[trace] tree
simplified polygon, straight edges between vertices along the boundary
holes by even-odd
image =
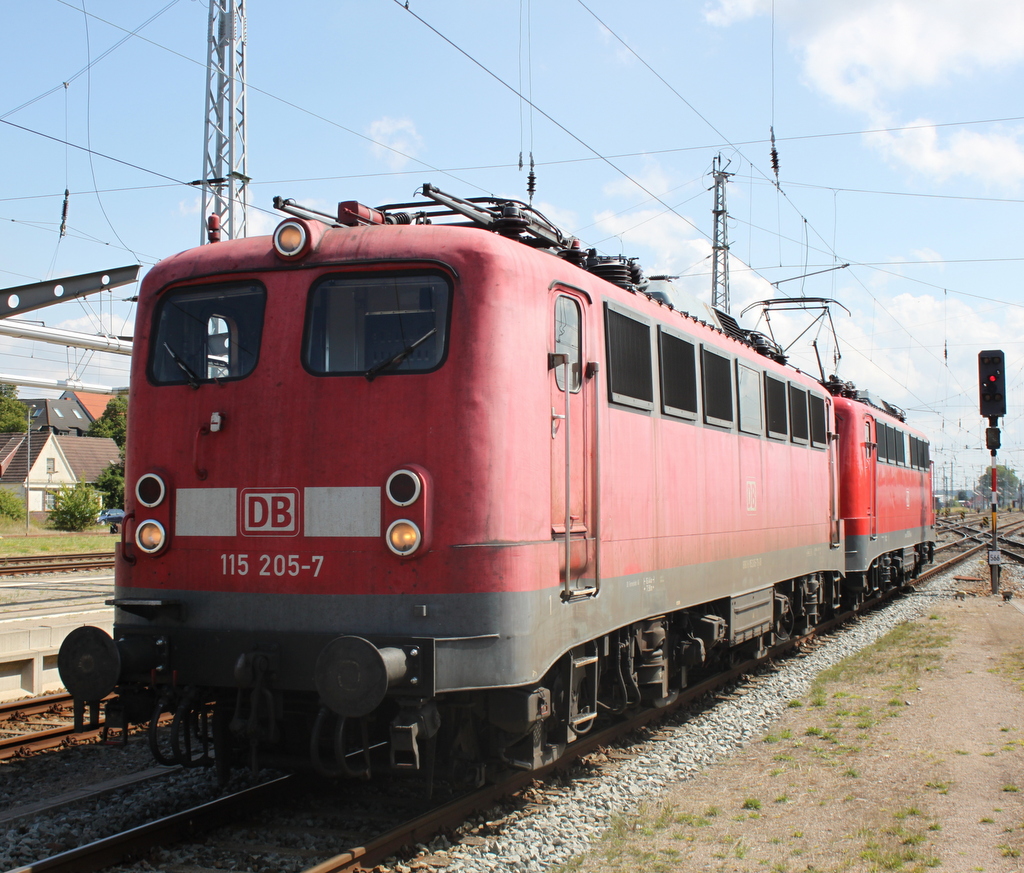
[[[1014,471],[1003,465],[997,465],[997,500],[1000,505],[1008,505],[1013,500],[1017,499],[1020,488],[1020,480]],[[977,492],[984,496],[984,503],[989,506],[991,502],[991,466],[980,475],[978,482]]]
[[[126,397],[120,395],[114,397],[110,400],[101,416],[92,423],[86,435],[90,437],[111,437],[121,449],[125,447],[127,427],[127,412],[128,402]]]
[[[57,530],[79,532],[84,530],[93,523],[100,509],[100,499],[95,489],[85,482],[80,482],[73,485],[64,485],[54,495],[54,507],[49,516],[51,522]]]
[[[5,433],[25,432],[27,429],[26,406],[17,399],[17,387],[9,384],[0,384],[0,432]]]
[[[23,520],[25,516],[25,503],[21,498],[5,488],[0,488],[0,517],[13,520]]]
[[[124,506],[125,468],[125,450],[123,446],[119,449],[119,459],[111,464],[100,473],[95,482],[95,487],[103,496],[104,506],[108,508],[120,508]]]

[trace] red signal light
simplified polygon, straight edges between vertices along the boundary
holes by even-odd
[[[1004,356],[1002,350],[987,350],[979,353],[980,399],[980,411],[982,415],[992,418],[1006,415],[1006,401],[1005,368]]]

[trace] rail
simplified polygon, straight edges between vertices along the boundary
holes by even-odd
[[[30,574],[101,569],[112,569],[114,565],[114,553],[98,552],[83,553],[18,556],[11,556],[0,558],[0,576],[18,576]]]

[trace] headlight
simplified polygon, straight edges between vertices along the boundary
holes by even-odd
[[[418,474],[406,469],[401,469],[392,473],[389,477],[386,484],[386,493],[389,499],[394,505],[402,507],[407,506],[415,502],[421,494],[422,488],[422,483]]]
[[[307,247],[310,237],[309,233],[303,222],[293,219],[289,219],[278,225],[273,234],[273,242],[275,249],[280,256],[286,258],[293,258],[303,254]]]
[[[401,519],[393,522],[388,528],[386,536],[387,545],[392,552],[401,556],[407,556],[413,554],[420,545],[422,538],[420,530],[415,523],[406,519]]]
[[[142,476],[137,482],[135,492],[140,503],[144,506],[151,508],[160,504],[166,495],[166,487],[161,477],[155,474],[150,473]]]
[[[166,543],[166,531],[160,522],[151,519],[145,521],[138,526],[135,536],[136,543],[141,550],[150,554],[158,552]]]

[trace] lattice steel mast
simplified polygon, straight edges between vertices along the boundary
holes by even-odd
[[[726,181],[732,174],[726,173],[721,165],[721,155],[717,155],[713,163],[714,195],[713,215],[714,219],[712,280],[712,307],[729,315],[730,309],[728,258],[726,193]]]
[[[247,192],[245,112],[246,94],[245,73],[246,16],[244,0],[210,0],[208,43],[208,59],[203,176],[199,183],[203,190],[201,243],[206,241],[208,229],[219,227],[222,237],[228,239],[246,237]]]

